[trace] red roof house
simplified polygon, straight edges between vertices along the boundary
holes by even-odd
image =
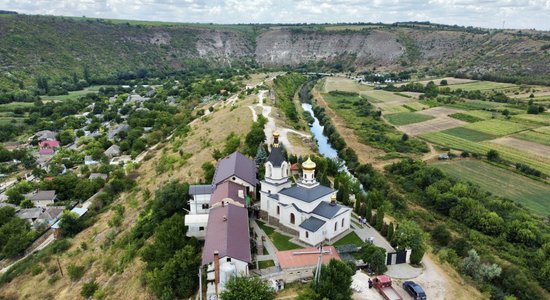
[[[49,148],[53,149],[54,148],[58,148],[60,145],[59,141],[55,140],[44,140],[39,143],[39,148],[42,149]]]

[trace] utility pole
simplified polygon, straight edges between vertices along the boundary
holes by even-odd
[[[318,283],[320,279],[321,273],[322,262],[323,250],[323,242],[321,242],[319,249],[319,255],[317,263],[317,268],[314,280],[316,284],[317,283]]]
[[[200,265],[198,274],[199,278],[199,300],[202,300],[203,298],[202,281],[202,265],[201,267]]]
[[[57,257],[57,261],[60,272],[62,277],[64,276],[61,266],[59,259],[59,257]]]

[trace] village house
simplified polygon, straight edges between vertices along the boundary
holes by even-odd
[[[34,192],[26,195],[24,196],[31,201],[34,205],[36,207],[45,207],[51,205],[53,205],[56,199],[57,199],[55,190],[38,190]]]
[[[60,217],[64,210],[64,206],[52,206],[48,207],[39,207],[23,209],[19,210],[15,215],[20,218],[29,222],[34,229],[42,227],[49,227],[53,225]]]
[[[336,190],[319,184],[315,177],[315,163],[309,159],[302,164],[302,177],[294,186],[289,179],[289,165],[285,160],[278,143],[279,134],[275,131],[273,144],[265,166],[265,178],[261,183],[261,201],[260,205],[262,218],[267,219],[268,223],[277,226],[283,231],[297,236],[299,240],[310,245],[317,245],[326,240],[330,241],[349,230],[351,223],[351,208],[336,203]]]
[[[120,148],[118,145],[114,144],[108,148],[108,149],[104,151],[104,154],[110,159],[119,155],[120,155]]]
[[[123,131],[127,132],[130,128],[129,125],[125,124],[119,124],[109,128],[109,130],[107,136],[109,140],[114,140],[117,134]]]
[[[85,156],[84,160],[84,164],[89,166],[90,165],[95,165],[99,163],[99,162],[93,159],[91,155],[86,155],[88,156]]]
[[[88,178],[91,180],[93,180],[99,178],[103,179],[105,181],[107,180],[108,176],[107,174],[99,173],[91,173]]]
[[[35,133],[34,137],[40,142],[40,141],[51,140],[55,140],[57,136],[57,133],[53,131],[47,130],[43,130]]]

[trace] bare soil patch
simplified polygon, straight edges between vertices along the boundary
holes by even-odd
[[[550,146],[540,144],[511,137],[503,137],[490,141],[490,142],[507,146],[539,156],[547,158],[550,158]]]
[[[445,116],[440,116],[435,119],[419,123],[396,127],[401,131],[409,135],[414,136],[420,135],[425,133],[436,132],[452,128],[458,127],[469,123],[459,120],[455,119]],[[423,113],[423,111],[418,113]]]
[[[420,113],[433,116],[436,117],[447,116],[451,114],[462,112],[464,112],[463,110],[445,107],[436,107],[434,108],[426,109],[419,112]]]

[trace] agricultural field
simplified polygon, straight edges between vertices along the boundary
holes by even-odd
[[[513,137],[504,137],[490,141],[493,143],[506,146],[538,156],[542,157],[544,159],[550,160],[550,146],[541,144],[542,143],[528,141],[520,139],[517,139]]]
[[[447,80],[448,85],[458,84],[462,84],[476,82],[475,80],[459,78],[451,77],[446,77],[444,78],[439,78],[424,80],[419,81],[415,80],[408,82],[396,84],[394,85],[397,86],[405,85],[411,82],[417,82],[422,84],[425,85],[431,81],[433,81],[436,85],[440,85],[441,80]]]
[[[474,160],[459,160],[457,161],[438,162],[433,165],[443,170],[447,174],[456,178],[472,182],[480,186],[481,188],[501,197],[507,198],[521,204],[535,213],[541,215],[546,216],[550,214],[550,203],[547,196],[550,195],[550,185],[531,179],[508,170],[503,169],[482,161]]]
[[[365,91],[369,91],[373,89],[372,87],[365,85],[360,84],[353,80],[348,78],[340,77],[326,77],[322,84],[324,93],[328,93],[330,91],[340,91],[360,93]]]
[[[526,130],[532,128],[530,126],[518,123],[496,119],[492,119],[490,120],[482,121],[466,125],[465,128],[470,129],[497,136],[502,136],[511,134]]]
[[[394,93],[386,91],[378,90],[374,90],[370,91],[362,92],[360,94],[364,97],[371,103],[381,110],[385,115],[390,114],[403,113],[410,112],[413,110],[421,110],[427,107],[426,105],[422,104],[416,100],[412,98],[408,97],[408,95],[403,96],[398,93]]]
[[[405,125],[422,122],[429,120],[434,119],[434,117],[427,115],[418,113],[410,112],[406,112],[404,113],[390,114],[384,116],[386,120],[392,124],[398,126]]]
[[[491,112],[480,110],[472,110],[468,111],[465,111],[448,115],[450,116],[457,119],[472,123],[476,122],[490,119],[495,117],[499,114]]]
[[[550,146],[550,131],[547,133],[536,131],[524,131],[517,134],[513,135],[513,137],[524,140],[545,145]]]
[[[478,90],[482,90],[504,89],[517,87],[517,85],[508,83],[495,82],[487,81],[476,81],[474,82],[454,84],[449,84],[449,87],[453,90],[460,89],[468,91]]]
[[[99,85],[95,86],[91,86],[79,91],[71,91],[66,95],[49,96],[45,95],[46,96],[41,96],[42,101],[57,101],[74,100],[86,95],[88,93],[92,92],[97,93],[101,87],[109,87],[109,85]]]
[[[471,141],[475,142],[479,142],[487,140],[495,139],[497,136],[490,134],[470,129],[463,127],[455,127],[457,128],[453,128],[442,131],[440,132],[451,135]]]
[[[538,115],[530,114],[526,114],[516,115],[512,117],[512,120],[523,121],[527,121],[533,123],[538,123],[544,125],[550,125],[550,113],[544,113],[542,114],[536,114]]]
[[[416,136],[428,133],[437,132],[439,131],[457,127],[467,124],[466,122],[454,119],[449,117],[444,116],[442,117],[438,117],[434,119],[419,123],[411,124],[398,127],[399,130],[412,136]]]
[[[462,150],[485,155],[491,149],[498,151],[502,159],[515,163],[521,163],[527,165],[544,173],[550,176],[550,157],[543,157],[532,154],[506,146],[493,143],[489,141],[479,142],[475,142],[455,136],[441,132],[433,132],[419,136],[424,140],[447,147],[458,150]]]

